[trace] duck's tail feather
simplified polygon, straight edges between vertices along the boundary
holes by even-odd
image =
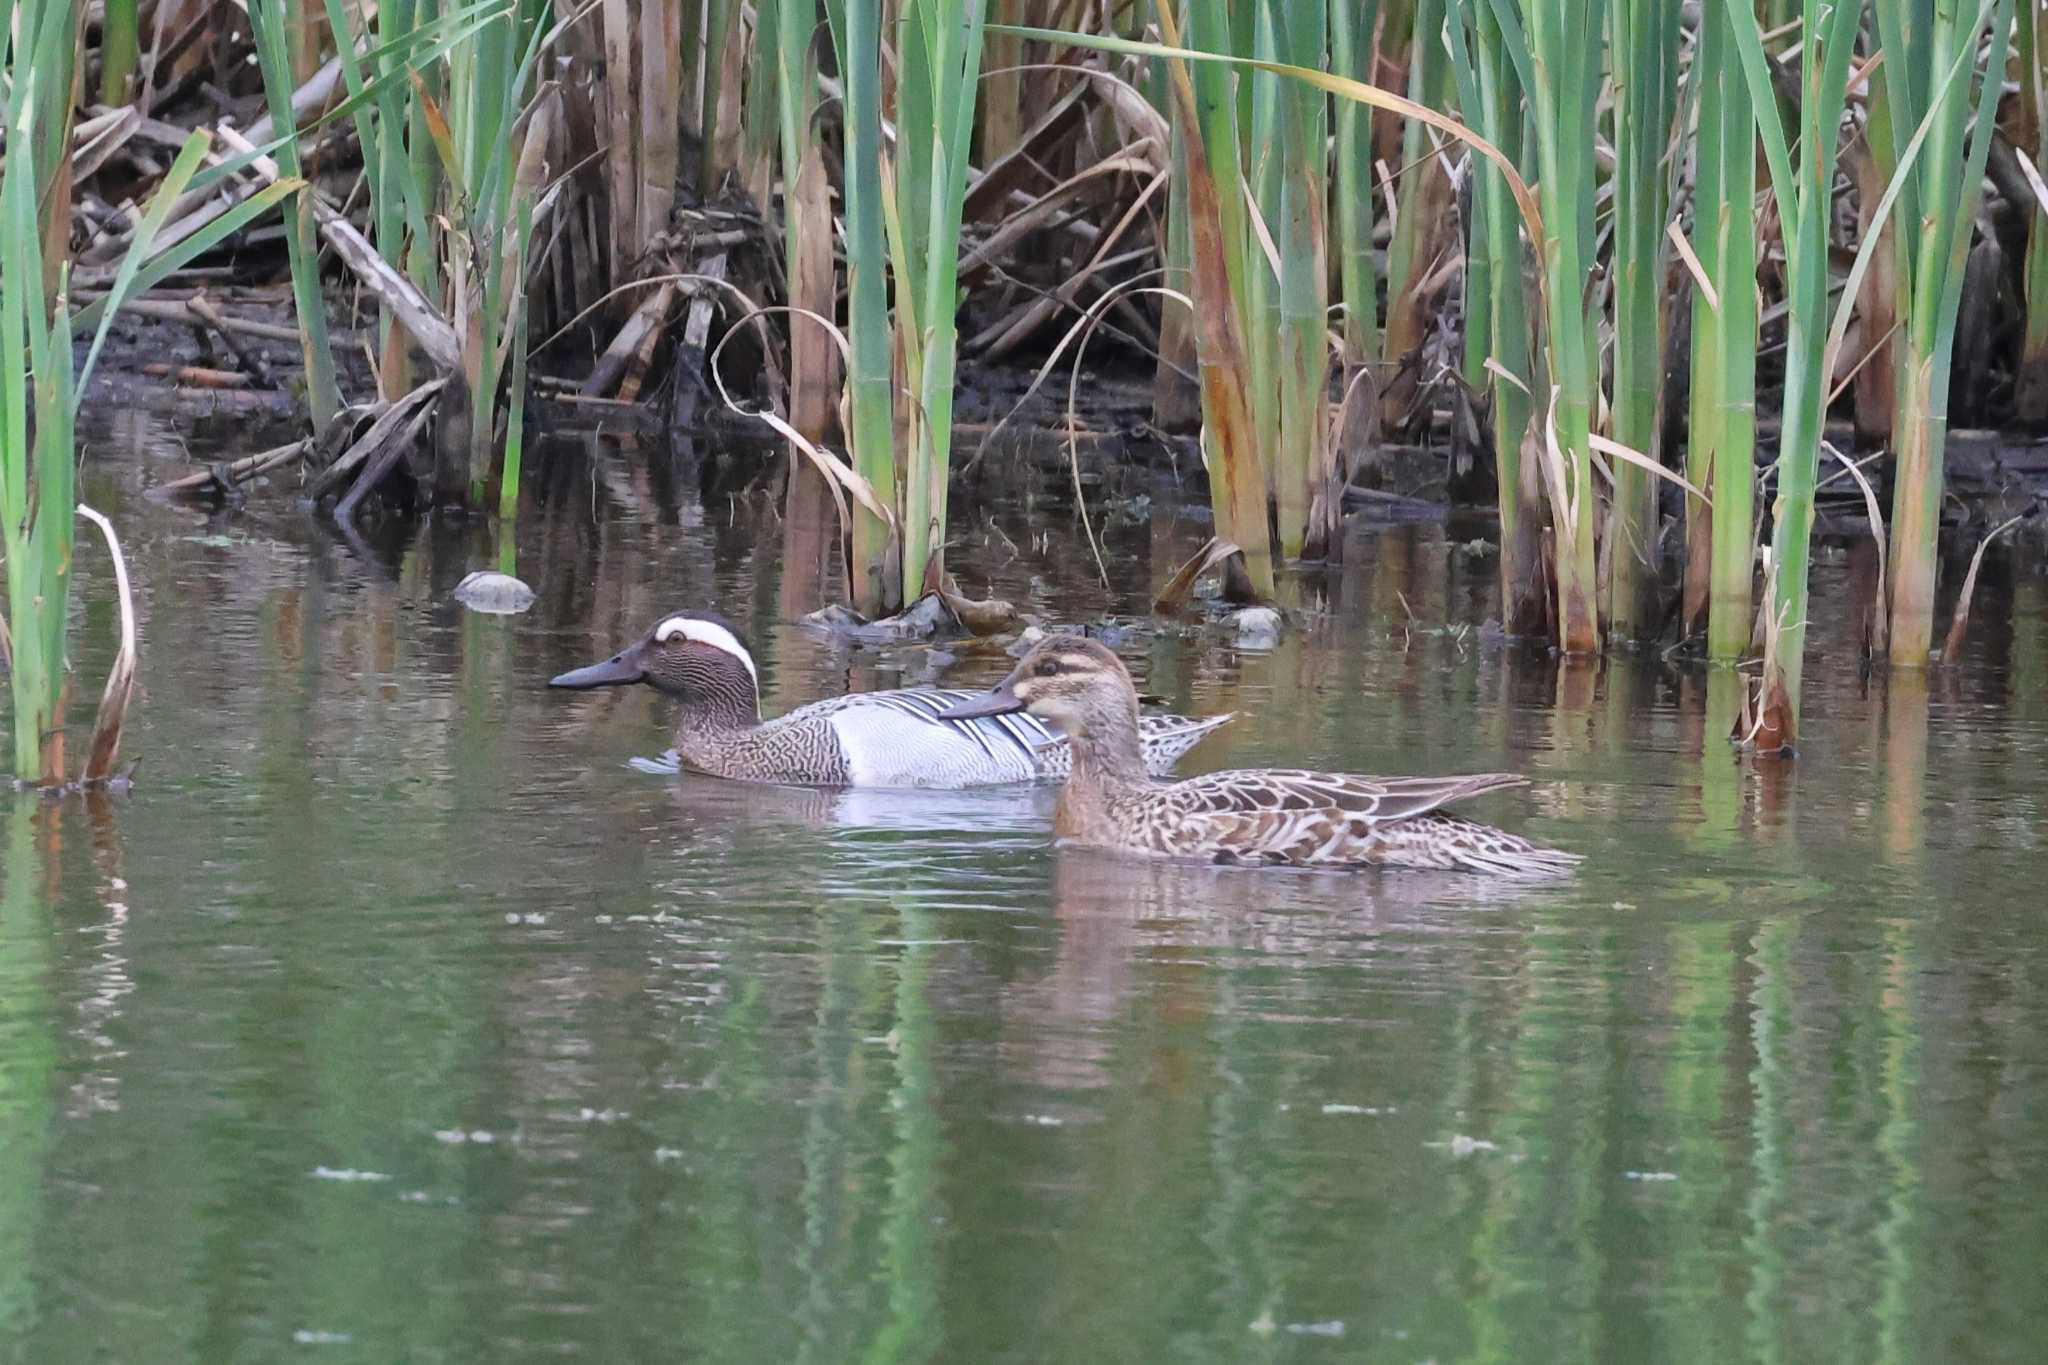
[[[1493,827],[1439,811],[1386,825],[1379,832],[1383,842],[1379,860],[1387,864],[1463,871],[1516,880],[1547,880],[1570,875],[1582,860],[1580,855],[1553,849]]]
[[[1149,771],[1155,776],[1164,776],[1171,772],[1179,759],[1209,734],[1233,720],[1236,713],[1224,713],[1216,716],[1192,717],[1173,715],[1148,715],[1140,718],[1141,740]]]

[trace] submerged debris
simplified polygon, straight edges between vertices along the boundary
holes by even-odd
[[[872,621],[836,603],[802,617],[801,624],[845,637],[854,643],[883,644],[954,639],[966,636],[987,636],[1014,628],[1020,619],[1014,605],[1000,599],[972,600],[946,590],[928,592],[894,616]]]

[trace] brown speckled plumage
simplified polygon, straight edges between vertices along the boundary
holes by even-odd
[[[1052,721],[1067,733],[1074,761],[1054,818],[1061,840],[1150,856],[1312,867],[1402,866],[1533,877],[1563,874],[1579,859],[1438,809],[1448,803],[1526,783],[1512,774],[1386,779],[1295,770],[1228,770],[1167,784],[1150,781],[1139,758],[1136,695],[1128,674],[1116,656],[1093,642],[1065,637],[1038,646],[995,691],[950,713],[965,717],[1023,709]]]

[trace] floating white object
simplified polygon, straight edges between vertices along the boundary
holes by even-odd
[[[1254,606],[1240,609],[1225,618],[1225,624],[1234,627],[1240,645],[1256,648],[1270,647],[1277,642],[1284,625],[1284,618],[1278,610],[1265,606]]]
[[[454,590],[454,597],[470,610],[491,614],[513,614],[526,611],[536,599],[536,594],[528,585],[515,577],[494,571],[474,571],[466,576]]]

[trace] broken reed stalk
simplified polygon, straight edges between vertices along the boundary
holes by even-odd
[[[227,491],[249,480],[302,459],[313,444],[308,437],[290,443],[155,485],[149,492],[153,497],[167,497],[196,493],[215,488]]]
[[[114,568],[120,616],[119,645],[99,703],[81,786],[101,786],[114,777],[128,708],[132,699],[137,663],[135,614],[128,569],[114,527],[106,517],[84,503],[78,503],[77,512],[101,529]]]

